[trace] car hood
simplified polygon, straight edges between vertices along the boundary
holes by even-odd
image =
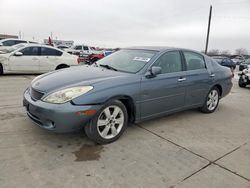
[[[77,67],[73,67],[60,70],[47,73],[39,76],[34,79],[31,84],[32,88],[39,91],[47,93],[55,90],[59,90],[65,88],[77,86],[91,85],[95,83],[104,81],[110,79],[114,79],[120,77],[125,77],[130,75],[132,74],[109,70],[104,68],[91,66],[75,66]]]

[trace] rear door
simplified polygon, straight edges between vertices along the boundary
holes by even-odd
[[[46,72],[51,71],[56,69],[56,66],[60,64],[61,63],[63,63],[59,61],[61,60],[60,57],[60,56],[64,53],[60,51],[52,48],[45,47],[41,47],[40,63],[39,64],[40,68],[40,72]]]
[[[204,58],[201,54],[190,51],[182,51],[186,67],[186,83],[185,81],[186,87],[186,91],[185,106],[188,107],[199,105],[203,104],[205,100],[207,94],[212,84],[213,80],[214,74],[209,72]]]
[[[185,74],[183,70],[183,64],[181,58],[180,51],[169,51],[160,56],[152,66],[157,66],[162,68],[162,73],[152,78],[143,77],[141,83],[141,118],[144,119],[163,114],[169,112],[181,109],[185,103]]]
[[[17,56],[14,54],[10,56],[9,60],[10,70],[13,72],[32,73],[38,73],[39,71],[39,47],[35,46],[31,46],[33,47],[26,47],[20,50],[19,52],[23,53],[22,54],[21,56]]]

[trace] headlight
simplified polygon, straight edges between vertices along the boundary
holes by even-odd
[[[93,86],[81,86],[77,87],[74,87],[61,90],[53,93],[44,98],[43,101],[46,102],[50,103],[61,104],[69,101],[75,98],[88,92],[93,89]]]

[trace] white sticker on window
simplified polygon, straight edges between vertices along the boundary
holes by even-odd
[[[149,62],[150,60],[150,58],[138,57],[134,57],[134,59],[132,60],[138,61]]]

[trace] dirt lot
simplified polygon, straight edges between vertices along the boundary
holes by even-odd
[[[203,114],[196,110],[191,110],[136,125],[131,125],[122,137],[114,143],[102,146],[93,144],[82,132],[67,134],[56,134],[48,132],[36,126],[28,119],[22,106],[22,93],[35,76],[29,75],[8,75],[0,78],[0,187],[84,187],[127,187],[188,187],[193,188],[198,187],[239,188],[250,187],[250,99],[250,88],[243,89],[238,87],[236,78],[231,94],[222,100],[216,112],[212,114]]]

